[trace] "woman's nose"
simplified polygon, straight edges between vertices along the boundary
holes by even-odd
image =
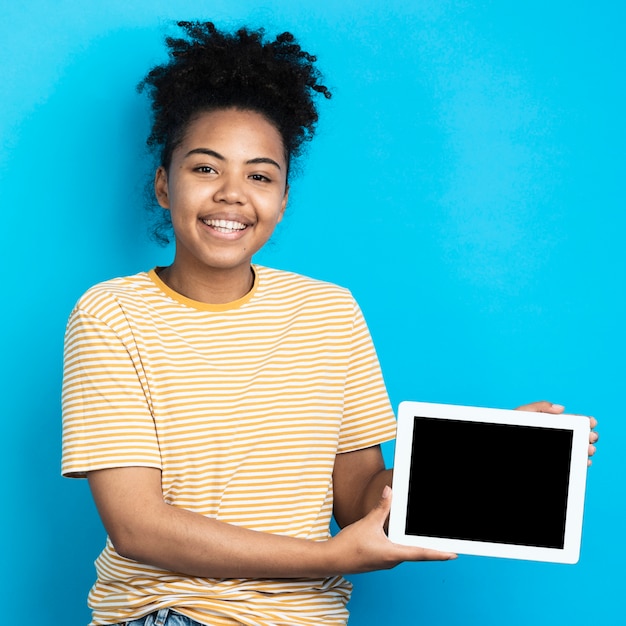
[[[225,202],[229,204],[245,203],[246,199],[245,191],[243,181],[238,177],[230,175],[223,175],[220,180],[220,183],[215,193],[215,199],[219,202]]]

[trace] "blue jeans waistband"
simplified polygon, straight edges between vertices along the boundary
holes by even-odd
[[[129,621],[121,624],[111,626],[202,626],[200,623],[188,617],[182,615],[168,608],[164,608],[138,619]]]

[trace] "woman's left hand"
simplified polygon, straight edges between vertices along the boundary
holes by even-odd
[[[518,407],[516,410],[535,412],[539,412],[555,414],[559,414],[564,412],[564,406],[546,401],[539,401]],[[599,434],[593,430],[597,425],[597,421],[594,417],[590,417],[590,426],[591,430],[589,438],[588,456],[591,457],[595,454],[596,450],[595,444],[599,438]],[[588,467],[592,464],[591,458],[588,459]]]

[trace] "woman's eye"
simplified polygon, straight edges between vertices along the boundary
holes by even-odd
[[[261,174],[254,174],[250,176],[253,180],[261,182],[271,182],[269,178]]]
[[[204,165],[202,165],[194,168],[194,172],[195,171],[202,173],[214,173],[215,171],[212,167]]]

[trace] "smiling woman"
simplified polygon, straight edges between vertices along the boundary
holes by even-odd
[[[252,264],[252,256],[267,242],[287,207],[289,164],[312,134],[318,117],[313,95],[331,96],[319,80],[313,56],[303,51],[289,32],[267,42],[261,31],[219,32],[211,23],[179,23],[187,37],[167,40],[171,62],[153,69],[141,85],[153,99],[154,125],[148,143],[160,152],[154,191],[165,218],[159,236],[172,226],[176,247],[171,265],[94,286],[79,301],[71,314],[66,333],[63,402],[64,428],[63,473],[87,479],[109,538],[97,563],[98,577],[89,597],[94,625],[127,624],[254,624],[263,626],[345,624],[351,587],[343,574],[391,567],[404,560],[449,559],[454,555],[394,545],[385,536],[391,474],[384,466],[379,445],[395,436],[395,422],[371,339],[360,309],[347,289],[301,276]],[[328,527],[332,514],[344,530],[332,538]]]

